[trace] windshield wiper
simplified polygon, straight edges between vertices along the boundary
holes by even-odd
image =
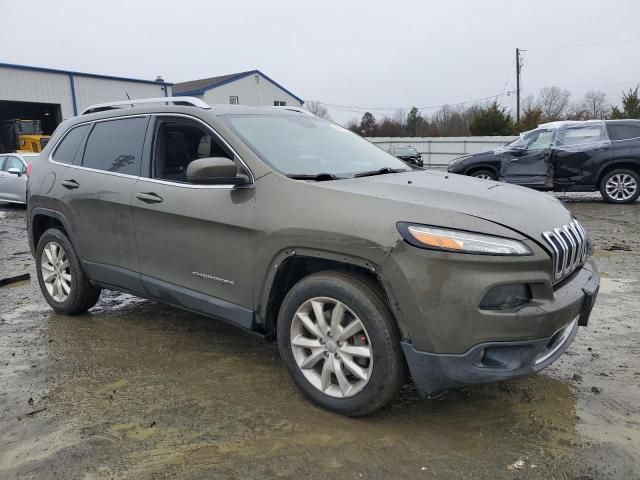
[[[368,171],[357,173],[354,175],[354,179],[356,177],[363,177],[370,176],[387,174],[392,173],[396,173],[409,171],[410,170],[402,169],[395,169],[387,167],[384,167],[378,170]]]
[[[318,173],[316,174],[288,174],[287,177],[292,179],[299,180],[327,181],[335,180],[339,178],[333,174],[327,173]]]

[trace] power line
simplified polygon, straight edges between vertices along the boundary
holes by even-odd
[[[389,115],[394,115],[399,110],[408,110],[414,107],[370,107],[362,106],[342,105],[318,102],[325,106],[359,113],[368,111],[371,112],[376,112],[380,115],[386,115],[379,112],[380,111],[393,111],[394,113],[386,114]],[[451,107],[471,103],[475,103],[487,100],[495,99],[502,96],[509,95],[513,92],[510,91],[502,92],[498,94],[485,97],[468,100],[454,103],[448,103],[435,105],[415,107],[419,110],[437,109],[445,107]]]
[[[577,44],[557,46],[529,49],[527,50],[531,52],[538,51],[543,51],[563,49],[578,48],[594,46],[613,44],[627,43],[636,42],[640,42],[640,38],[633,38],[635,39],[617,40],[596,42]]]

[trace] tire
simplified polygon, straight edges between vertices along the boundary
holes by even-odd
[[[473,176],[472,177],[484,179],[496,181],[497,179],[496,175],[491,171],[489,170],[477,170],[470,174],[469,176]]]
[[[277,335],[280,354],[294,381],[307,397],[321,407],[349,416],[360,416],[369,414],[385,406],[406,382],[406,367],[400,347],[400,337],[391,314],[380,293],[366,281],[345,273],[333,272],[321,272],[306,277],[293,286],[284,299],[278,316]],[[323,315],[325,326],[331,328],[331,316],[340,303],[344,312],[340,326],[335,322],[333,332],[326,333],[317,321],[316,311],[317,303],[324,303]],[[301,319],[305,308],[317,334],[305,327]],[[303,369],[300,363],[317,356]],[[335,368],[336,363],[340,365],[342,384]],[[357,327],[346,329],[359,321],[362,327],[361,331]],[[353,330],[354,335],[342,337],[336,330],[347,335]],[[323,375],[328,362],[331,373]],[[308,343],[309,348],[299,346],[300,342]],[[361,356],[367,349],[369,357]],[[345,380],[350,385],[343,390]]]
[[[608,173],[601,179],[600,186],[600,192],[604,200],[609,203],[617,203],[621,204],[634,202],[640,195],[640,175],[634,171],[626,169],[617,169]]]
[[[82,267],[75,251],[67,236],[60,229],[52,228],[45,231],[39,240],[36,251],[36,269],[39,285],[46,300],[56,313],[71,315],[75,315],[83,313],[96,304],[101,291],[100,287],[91,284]],[[45,282],[45,271],[48,279],[54,278],[54,280]],[[69,288],[64,288],[65,284]]]

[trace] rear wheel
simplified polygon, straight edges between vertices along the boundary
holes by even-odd
[[[488,180],[497,180],[497,178],[493,172],[489,170],[478,170],[469,175],[476,178],[478,178]]]
[[[634,171],[626,169],[616,169],[606,174],[602,179],[600,185],[600,191],[604,200],[611,203],[629,203],[635,201],[640,195],[640,175]]]
[[[352,416],[366,415],[382,407],[390,401],[406,380],[403,357],[400,348],[400,339],[391,315],[380,294],[366,282],[350,275],[332,272],[322,272],[305,278],[293,287],[286,296],[281,307],[278,320],[278,343],[281,356],[297,386],[313,401],[321,406],[340,413]]]
[[[70,241],[65,234],[57,229],[53,228],[45,231],[39,240],[36,252],[37,270],[38,281],[42,292],[46,300],[55,312],[70,315],[74,315],[82,313],[96,304],[100,295],[101,289],[95,285],[91,284],[84,271]]]

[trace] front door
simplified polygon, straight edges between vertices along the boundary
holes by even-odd
[[[18,157],[11,155],[6,156],[0,156],[0,201],[17,202],[22,203],[26,203],[26,184],[27,180],[26,171],[26,167]],[[17,171],[21,173],[15,173]]]
[[[552,186],[553,171],[550,159],[551,147],[553,140],[553,129],[537,129],[524,136],[522,144],[519,148],[505,151],[501,163],[500,180],[504,182],[539,188]]]
[[[254,188],[237,189],[232,186],[195,185],[189,182],[186,175],[188,164],[195,159],[209,157],[224,157],[237,159],[231,149],[207,126],[196,119],[184,117],[158,116],[155,121],[151,161],[145,178],[144,173],[136,185],[132,200],[138,258],[144,286],[150,296],[181,307],[230,321],[247,328],[253,327],[253,254],[256,234],[253,228],[255,212]]]
[[[64,140],[53,154],[53,160],[64,161],[68,164],[59,177],[59,197],[63,205],[65,215],[75,236],[78,253],[89,276],[92,280],[134,292],[142,292],[139,275],[131,206],[131,198],[140,173],[145,137],[150,116],[135,116],[126,118],[100,121],[88,127],[90,131],[84,134],[86,140],[75,157],[75,164],[71,164],[70,158],[59,158],[63,154],[57,150],[64,146]],[[66,136],[71,140],[74,133],[75,128]],[[76,135],[83,135],[81,130]]]

